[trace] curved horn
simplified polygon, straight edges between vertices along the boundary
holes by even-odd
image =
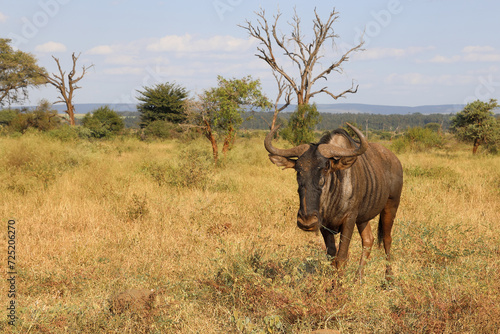
[[[356,134],[360,140],[360,146],[355,149],[351,149],[339,147],[329,144],[320,144],[318,148],[320,154],[327,158],[340,157],[350,157],[357,156],[363,154],[367,150],[368,146],[368,142],[360,130],[348,123],[346,123]]]
[[[302,144],[293,148],[287,149],[283,149],[275,148],[272,144],[272,140],[279,126],[272,129],[266,136],[264,143],[266,150],[271,154],[279,156],[288,157],[297,157],[301,156],[304,152],[308,150],[310,145],[308,144]]]

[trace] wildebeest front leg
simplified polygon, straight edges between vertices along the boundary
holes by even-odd
[[[347,260],[348,256],[348,252],[349,246],[352,236],[355,223],[354,219],[346,219],[345,223],[342,225],[338,251],[336,259],[336,266],[339,271],[342,272]]]
[[[335,235],[329,231],[323,228],[321,228],[321,232],[324,240],[327,252],[327,254],[333,258],[335,257],[337,252],[335,242]]]
[[[358,276],[360,281],[362,280],[364,267],[368,258],[369,258],[374,241],[374,239],[369,222],[365,222],[357,225],[361,237],[362,245],[362,252],[359,265],[358,272]]]

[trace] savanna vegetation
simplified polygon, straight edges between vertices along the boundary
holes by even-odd
[[[332,73],[339,73],[351,54],[362,50],[363,41],[314,73],[314,64],[323,57],[324,43],[335,40],[332,25],[339,17],[334,9],[325,22],[315,13],[312,42],[303,41],[298,14],[292,18],[290,38],[278,32],[279,12],[269,28],[264,11],[257,13],[257,23],[248,22],[243,28],[259,42],[258,57],[269,65],[280,88],[273,113],[246,114],[252,105],[270,111],[270,103],[260,91],[259,79],[218,79],[218,88],[208,89],[193,101],[184,87],[169,83],[144,88],[139,97],[140,129],[124,129],[130,118],[123,119],[107,106],[84,116],[79,127],[73,107],[73,94],[90,66],[83,66],[79,76],[75,69],[78,58],[73,52],[73,69],[67,74],[55,59],[60,73],[47,74],[32,55],[18,52],[9,47],[10,40],[0,39],[2,71],[0,105],[24,101],[28,87],[49,84],[57,88],[67,108],[68,126],[46,101],[34,109],[0,110],[0,216],[4,224],[0,237],[7,241],[7,220],[16,221],[15,327],[4,315],[0,320],[0,331],[7,333],[303,333],[318,329],[334,329],[344,333],[495,333],[500,327],[500,238],[496,232],[500,218],[500,169],[498,120],[489,109],[473,108],[451,120],[449,115],[393,115],[390,122],[378,115],[320,115],[309,99],[320,93],[336,98],[358,91],[355,85],[337,94],[315,85]],[[279,170],[268,161],[263,145],[264,132],[248,128],[269,128],[282,96],[288,105],[295,94],[298,109],[276,121],[289,125],[284,137],[295,143],[310,141],[321,134],[317,130],[332,130],[347,121],[366,126],[369,139],[390,147],[402,161],[405,177],[402,200],[393,231],[394,282],[388,284],[383,278],[385,256],[381,250],[374,250],[362,283],[354,280],[361,249],[359,235],[354,235],[350,250],[350,260],[343,276],[339,277],[327,258],[321,236],[296,229],[297,187],[293,172]],[[129,299],[115,302],[124,290],[146,297],[147,303]],[[296,66],[298,76],[283,71],[283,60],[274,57],[275,52]],[[485,115],[488,126],[484,133],[472,116]],[[223,158],[219,158],[217,142],[223,142]],[[1,243],[0,252],[7,257],[7,243]],[[4,279],[0,288],[5,294],[9,283]],[[457,138],[444,131],[451,126]],[[300,50],[300,54],[288,51],[288,47]],[[470,153],[471,140],[476,154]]]
[[[20,135],[0,136],[0,215],[4,225],[0,238],[7,239],[7,219],[15,219],[17,232],[17,322],[13,328],[4,316],[0,319],[0,332],[12,333],[303,333],[322,328],[336,329],[344,333],[495,333],[500,326],[500,260],[500,238],[496,232],[500,218],[500,156],[488,155],[483,147],[473,156],[469,146],[444,135],[440,144],[422,148],[408,146],[397,153],[404,167],[405,179],[402,201],[393,231],[393,248],[395,280],[389,287],[384,281],[384,255],[382,249],[374,249],[362,283],[356,282],[355,274],[361,249],[359,235],[354,236],[345,277],[339,279],[325,254],[322,237],[298,229],[295,222],[298,205],[295,176],[272,165],[262,145],[265,132],[240,132],[233,149],[214,167],[210,146],[204,138],[157,140],[141,140],[136,136],[115,136],[108,140],[90,140],[80,135],[71,135],[78,127],[65,127],[45,132],[31,129]],[[111,313],[110,298],[127,289],[155,289],[157,295],[153,308]],[[6,243],[1,243],[0,253],[7,254]],[[421,134],[417,131],[411,137],[415,143]],[[382,144],[391,146],[395,141],[381,140]],[[3,280],[1,290],[6,292],[7,282]]]

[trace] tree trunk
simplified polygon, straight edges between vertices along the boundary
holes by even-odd
[[[480,144],[480,143],[479,139],[475,139],[473,149],[473,154],[476,154],[479,146]]]
[[[67,104],[67,109],[66,113],[68,114],[69,118],[69,122],[71,126],[73,126],[77,123],[75,123],[74,110],[74,106],[71,104]]]
[[[230,146],[234,143],[234,129],[231,127],[224,141],[223,147],[222,151],[223,151],[224,156],[226,156],[226,153],[230,150]]]
[[[216,139],[211,129],[211,127],[208,121],[206,120],[204,120],[206,126],[205,130],[205,134],[208,139],[211,143],[212,146],[214,161],[216,165],[218,161],[218,148]]]

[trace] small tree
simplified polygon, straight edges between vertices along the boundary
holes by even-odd
[[[91,131],[91,135],[96,138],[102,138],[109,137],[113,135],[118,134],[124,127],[124,123],[122,119],[115,111],[106,106],[98,108],[91,113],[86,114],[82,120],[83,126],[87,128]]]
[[[72,55],[72,60],[73,64],[72,69],[67,76],[67,83],[65,76],[66,72],[62,70],[59,59],[52,56],[58,66],[59,74],[52,74],[42,73],[46,80],[46,82],[54,86],[59,91],[61,98],[54,103],[65,103],[67,110],[64,112],[68,114],[70,125],[75,125],[75,120],[74,116],[75,112],[73,103],[74,91],[82,87],[76,85],[85,75],[88,69],[94,65],[86,66],[82,66],[82,72],[80,76],[75,77],[76,73],[76,64],[80,55],[76,56],[74,52]]]
[[[173,123],[183,123],[187,118],[185,107],[185,103],[188,96],[188,92],[185,88],[174,83],[167,83],[169,82],[149,87],[144,87],[144,91],[137,91],[142,95],[137,98],[141,103],[136,107],[141,114],[140,118],[141,120],[140,125],[142,129],[152,122],[157,121],[167,121]]]
[[[478,147],[482,144],[491,143],[497,141],[500,134],[500,127],[498,122],[495,118],[492,110],[500,106],[495,99],[490,99],[490,102],[483,102],[479,100],[474,101],[466,105],[464,109],[455,115],[451,120],[451,129],[460,140],[473,143],[473,154],[476,154]]]
[[[315,104],[308,104],[304,105],[299,105],[296,111],[291,115],[287,126],[283,132],[282,136],[296,146],[305,143],[309,143],[314,141],[314,130],[315,126],[319,123],[320,119],[320,115]]]
[[[44,68],[40,67],[36,64],[37,60],[33,55],[20,51],[14,51],[9,44],[12,40],[8,39],[0,39],[0,105],[4,105],[5,102],[12,103],[20,102],[27,98],[27,88],[40,86],[47,83],[43,75],[46,73]]]
[[[217,162],[218,158],[218,153],[217,136],[224,138],[223,151],[224,155],[229,150],[234,141],[236,133],[240,126],[243,120],[242,115],[245,111],[253,110],[255,108],[265,109],[270,107],[270,103],[262,93],[259,79],[254,81],[250,75],[241,79],[226,79],[218,75],[218,87],[212,88],[200,95],[201,104],[196,122],[200,126],[211,143],[213,151],[214,160]]]

